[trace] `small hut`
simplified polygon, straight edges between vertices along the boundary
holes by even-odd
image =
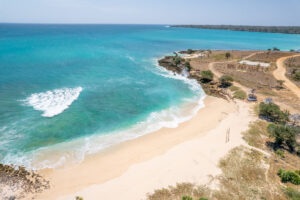
[[[266,104],[274,104],[274,100],[273,102],[272,98],[269,97],[265,99],[262,101]]]
[[[256,102],[257,100],[257,96],[255,94],[256,90],[255,89],[251,89],[253,90],[248,91],[248,95],[247,100],[251,102]]]

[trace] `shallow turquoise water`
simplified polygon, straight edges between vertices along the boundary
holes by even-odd
[[[177,50],[190,48],[207,49],[267,49],[275,46],[283,50],[300,49],[300,35],[238,32],[229,31],[174,28],[169,28],[165,26],[123,25],[32,25],[0,24],[0,152],[1,162],[11,164],[21,164],[35,168],[41,168],[49,166],[56,166],[69,159],[82,160],[86,154],[92,153],[124,140],[133,138],[164,126],[174,127],[181,121],[185,120],[188,116],[184,116],[178,106],[194,102],[195,106],[204,95],[203,91],[192,82],[179,77],[173,77],[169,74],[160,70],[156,65],[156,59]]]

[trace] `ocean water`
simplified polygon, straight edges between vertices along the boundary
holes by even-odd
[[[205,49],[267,49],[275,46],[283,50],[300,49],[300,35],[292,35],[265,33],[256,33],[176,28],[160,25],[41,25],[19,24],[0,24],[0,163],[22,165],[35,169],[63,166],[67,161],[77,163],[82,161],[86,155],[95,153],[114,144],[137,137],[164,127],[174,128],[180,123],[192,117],[198,109],[204,106],[202,101],[205,96],[204,92],[196,82],[179,75],[174,75],[157,66],[157,59],[174,51],[190,48]]]

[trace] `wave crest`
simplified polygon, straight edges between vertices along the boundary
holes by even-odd
[[[52,117],[61,113],[65,110],[79,97],[80,93],[83,89],[82,87],[79,87],[75,88],[69,88],[57,89],[50,91],[39,93],[35,93],[30,96],[24,100],[28,106],[32,106],[35,110],[43,111],[43,112],[42,116],[47,117]]]

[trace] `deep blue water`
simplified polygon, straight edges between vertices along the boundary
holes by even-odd
[[[201,49],[267,49],[275,46],[283,50],[300,49],[300,35],[240,32],[217,30],[208,30],[177,28],[170,28],[160,25],[56,25],[0,24],[0,156],[1,162],[12,164],[23,164],[29,167],[38,167],[53,166],[66,160],[75,158],[79,160],[83,159],[85,154],[93,153],[101,149],[124,140],[133,138],[164,126],[174,127],[178,123],[184,119],[178,106],[198,102],[204,95],[203,91],[192,82],[179,77],[175,78],[159,69],[156,65],[156,59],[177,50],[190,48]]]

